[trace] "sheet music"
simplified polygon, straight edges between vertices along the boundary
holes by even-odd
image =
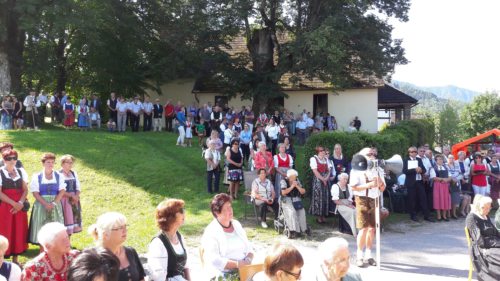
[[[408,169],[416,169],[418,166],[418,161],[416,160],[409,160],[408,163]]]

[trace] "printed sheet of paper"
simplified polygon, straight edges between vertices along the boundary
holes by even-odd
[[[409,160],[408,163],[408,169],[416,169],[418,166],[418,161],[416,160]]]

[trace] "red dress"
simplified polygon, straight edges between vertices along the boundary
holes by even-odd
[[[20,211],[14,214],[11,213],[12,206],[5,202],[0,202],[0,234],[6,237],[9,241],[9,246],[5,253],[6,256],[15,255],[19,255],[25,252],[28,247],[27,241],[28,231],[28,221],[26,212]],[[22,185],[23,187],[23,176],[27,182],[27,174],[20,169],[16,169],[17,176],[12,179],[8,174],[7,170],[4,167],[0,169],[1,183],[1,191],[11,199],[17,203],[21,198],[23,193]]]
[[[63,256],[63,264],[62,268],[57,269],[52,266],[47,254],[44,252],[39,255],[32,260],[27,263],[24,267],[21,278],[22,281],[67,281],[67,272],[71,263],[80,252],[73,250]]]

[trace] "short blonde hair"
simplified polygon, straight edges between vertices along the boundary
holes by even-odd
[[[98,245],[102,246],[104,235],[111,232],[113,228],[119,227],[125,225],[127,221],[126,217],[122,214],[118,212],[106,212],[98,217],[97,222],[89,227],[88,232],[94,239]]]
[[[1,235],[0,236],[0,252],[5,252],[9,246],[9,242],[7,238]]]
[[[68,161],[69,160],[73,162],[75,161],[75,160],[74,156],[68,154],[64,154],[66,155],[61,156],[60,160],[61,164],[62,164]]]

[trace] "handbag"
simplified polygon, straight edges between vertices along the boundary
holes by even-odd
[[[23,203],[23,208],[21,210],[24,212],[28,212],[30,208],[30,204],[28,200],[26,199]]]
[[[302,201],[300,198],[301,197],[292,197],[292,201],[293,207],[296,209],[294,210],[299,210],[304,208]]]

